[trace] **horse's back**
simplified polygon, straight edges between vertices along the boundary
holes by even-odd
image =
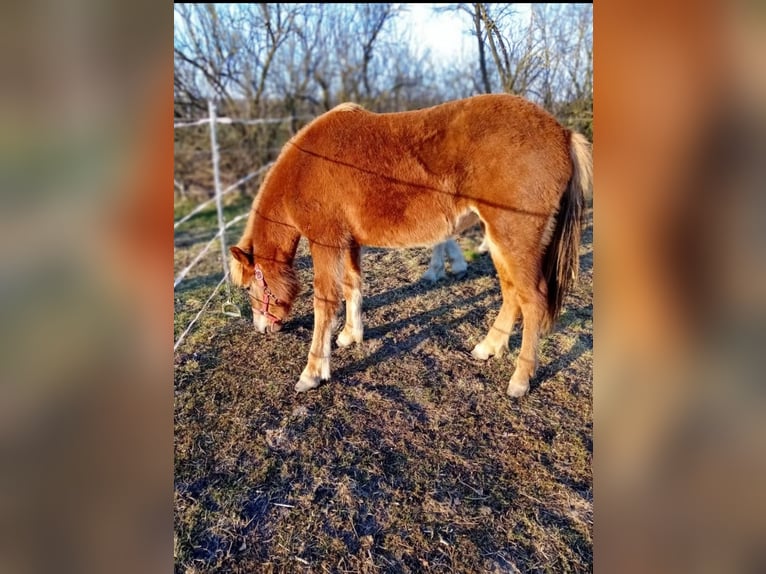
[[[366,111],[353,104],[342,104],[316,120],[291,140],[289,153],[290,193],[295,194],[300,210],[306,213],[304,225],[316,227],[320,218],[336,229],[335,236],[351,235],[361,244],[385,246],[426,245],[435,243],[452,233],[468,210],[514,209],[545,213],[555,209],[571,172],[568,147],[569,132],[539,106],[519,97],[505,94],[490,94],[449,102],[417,111],[381,114]]]

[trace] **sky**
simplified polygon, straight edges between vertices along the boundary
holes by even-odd
[[[421,43],[423,48],[429,48],[435,57],[451,61],[459,58],[462,53],[467,53],[469,39],[468,24],[466,16],[450,12],[436,14],[431,9],[439,4],[408,4],[408,14],[401,17],[407,20],[413,32],[412,38]]]
[[[441,13],[432,12],[432,7],[449,5],[445,4],[428,3],[430,4],[407,4],[408,15],[402,17],[407,19],[409,25],[413,31],[412,37],[417,41],[421,41],[424,48],[428,46],[434,56],[448,61],[454,61],[463,55],[470,56],[475,48],[475,40],[470,33],[470,23],[467,14],[452,11]],[[521,17],[527,17],[531,9],[529,4],[514,4]]]

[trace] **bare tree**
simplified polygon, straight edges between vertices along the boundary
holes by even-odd
[[[532,32],[532,24],[523,25],[513,4],[467,3],[446,5],[437,10],[452,11],[464,14],[470,19],[472,35],[476,38],[478,65],[480,76],[476,90],[488,93],[493,92],[493,80],[497,81],[502,91],[523,95],[527,95],[540,73],[541,64],[539,53],[538,40]]]
[[[414,54],[413,43],[395,27],[395,22],[404,9],[392,4],[320,4],[313,16],[297,27],[301,40],[295,46],[302,54],[302,73],[311,79],[305,84],[306,100],[313,105],[318,104],[325,110],[342,101],[354,101],[379,111],[399,107],[403,90],[417,87],[422,80],[426,64]]]
[[[349,5],[335,5],[330,20],[331,33],[329,38],[336,60],[330,64],[329,69],[335,68],[334,75],[339,81],[337,96],[341,100],[352,100],[365,105],[373,106],[379,94],[379,85],[373,72],[373,62],[378,52],[385,29],[398,13],[398,9],[392,4],[353,4]]]
[[[247,115],[260,114],[263,96],[267,92],[269,76],[275,56],[292,31],[293,22],[304,5],[286,4],[176,4],[175,11],[178,22],[174,42],[175,68],[185,69],[183,76],[186,81],[194,77],[199,92],[199,77],[203,78],[213,95],[232,109],[237,109],[236,102],[245,102]]]
[[[233,69],[238,47],[231,37],[230,12],[210,4],[206,5],[177,4],[174,8],[177,19],[180,20],[180,29],[174,36],[174,48],[176,79],[180,83],[179,90],[200,100],[213,95],[229,103],[233,101],[227,79],[236,76],[237,70]]]
[[[450,12],[461,13],[465,15],[470,19],[471,25],[471,32],[476,40],[479,69],[480,75],[475,87],[476,91],[487,93],[493,92],[487,59],[486,46],[487,38],[486,29],[483,22],[481,8],[483,4],[467,3],[456,3],[434,8],[435,12]]]
[[[574,5],[569,7],[570,16],[567,20],[574,29],[567,36],[572,39],[566,70],[568,76],[566,100],[573,104],[570,113],[577,118],[577,128],[584,130],[592,139],[593,101],[593,18],[592,5]]]
[[[474,32],[478,45],[479,62],[481,73],[481,77],[485,93],[491,93],[492,90],[488,73],[486,57],[485,42],[486,35],[485,32],[486,27],[482,25],[484,21],[483,15],[482,4],[472,4],[472,15],[474,28]]]
[[[177,105],[203,113],[207,111],[206,99],[214,98],[221,114],[244,118],[265,117],[269,110],[268,96],[273,93],[274,60],[292,32],[294,21],[305,5],[282,4],[176,4],[175,9],[176,28],[174,38],[175,71],[174,84]],[[228,152],[221,155],[221,170],[236,179],[252,169],[253,163],[257,165],[268,161],[281,136],[279,125],[270,124],[251,126],[238,124],[219,129],[219,145]],[[181,150],[176,155],[176,171],[179,179],[195,179],[201,182],[209,180],[210,174],[198,167],[198,156],[207,149],[203,139],[191,131],[182,135],[185,145],[177,144]]]
[[[533,4],[527,17],[512,4],[476,3],[447,4],[437,10],[452,11],[465,16],[477,41],[478,79],[472,70],[464,70],[473,79],[476,91],[491,92],[497,84],[502,91],[522,95],[538,102],[563,120],[577,116],[578,126],[589,134],[592,117],[592,4]],[[458,77],[453,71],[453,78]]]
[[[300,125],[299,116],[306,113],[317,115],[322,109],[322,103],[325,99],[317,88],[316,75],[328,57],[323,41],[325,14],[325,5],[319,4],[305,5],[303,12],[296,15],[292,31],[285,43],[285,49],[278,54],[275,63],[277,71],[274,75],[274,96],[284,107],[284,112],[291,117],[291,133],[295,133]]]
[[[476,4],[476,9],[479,14],[486,33],[487,42],[500,79],[503,91],[528,96],[544,65],[540,55],[539,43],[533,31],[535,25],[531,22],[525,26],[517,17],[512,4]]]
[[[370,71],[371,63],[375,53],[375,49],[383,26],[391,19],[395,12],[392,4],[360,4],[361,12],[360,16],[362,48],[361,75],[365,98],[369,101],[373,99],[373,91],[370,80]]]
[[[534,26],[533,33],[537,36],[540,56],[543,64],[535,89],[541,103],[566,123],[591,135],[593,92],[593,72],[592,5],[586,4],[537,4],[532,6],[531,19]]]

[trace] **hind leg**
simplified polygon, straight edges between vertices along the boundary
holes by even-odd
[[[529,382],[535,372],[537,365],[538,348],[541,330],[546,311],[546,298],[543,281],[536,284],[529,283],[519,286],[517,297],[523,318],[523,326],[521,347],[514,372],[507,387],[507,394],[512,397],[519,397],[525,395],[529,388]]]
[[[471,354],[475,359],[486,360],[492,356],[501,357],[508,349],[508,340],[520,312],[515,289],[509,278],[507,270],[500,265],[496,264],[502,292],[503,302],[500,311],[488,333],[482,341],[474,347]]]
[[[486,234],[485,234],[480,244],[477,249],[478,254],[479,253],[486,253],[489,251],[489,247],[488,240]]]
[[[515,302],[506,302],[504,297],[504,302],[498,315],[488,333],[482,341],[474,347],[471,353],[474,358],[481,360],[486,360],[492,356],[499,357],[503,356],[508,349],[508,341],[514,325],[519,313],[519,309]]]
[[[514,372],[508,384],[507,395],[514,397],[520,397],[528,391],[530,378],[534,375],[537,364],[537,351],[541,329],[547,308],[545,286],[541,280],[539,259],[531,246],[536,238],[533,230],[524,234],[522,225],[516,224],[516,234],[502,233],[490,234],[488,229],[485,236],[500,281],[503,298],[503,304],[497,318],[485,339],[474,348],[472,355],[479,359],[485,359],[492,355],[499,356],[507,349],[508,339],[514,324],[520,314],[523,320],[522,343]]]
[[[499,279],[502,295],[502,305],[500,311],[488,333],[482,341],[474,347],[471,354],[475,359],[486,360],[492,356],[501,357],[508,349],[508,340],[521,309],[518,304],[517,295],[513,280],[513,269],[508,256],[509,248],[501,249],[499,245],[492,243],[489,239],[489,235],[485,231],[485,241],[490,248],[490,253]]]
[[[355,244],[344,253],[344,277],[342,285],[344,298],[346,302],[346,321],[343,329],[337,337],[337,343],[339,347],[346,347],[355,342],[360,344],[363,339],[362,308],[362,299],[361,250],[360,246]]]

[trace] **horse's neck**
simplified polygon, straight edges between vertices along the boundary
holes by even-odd
[[[292,226],[281,222],[278,216],[270,214],[266,216],[260,216],[254,225],[252,243],[256,260],[263,260],[267,266],[271,262],[282,265],[292,266],[296,253],[300,235]]]
[[[294,226],[285,202],[284,188],[289,188],[290,182],[284,180],[290,177],[291,172],[281,169],[280,157],[267,175],[254,201],[250,229],[253,239],[253,250],[256,258],[263,258],[268,265],[287,266],[292,267],[300,237],[300,233]]]

